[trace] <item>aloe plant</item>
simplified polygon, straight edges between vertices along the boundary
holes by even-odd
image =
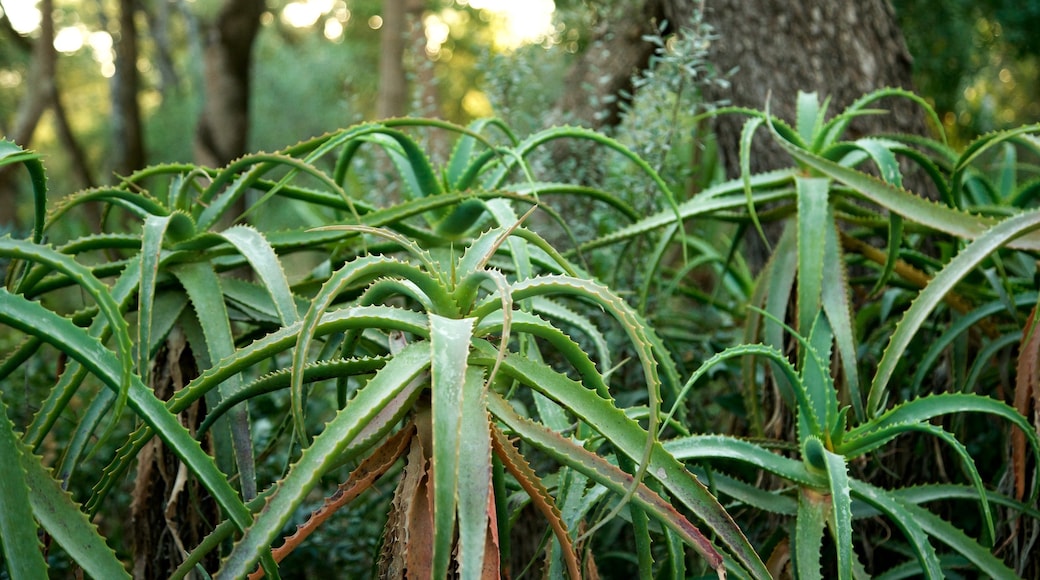
[[[743,413],[749,433],[763,444],[722,436],[682,436],[664,444],[678,456],[706,465],[732,465],[732,460],[768,472],[793,484],[786,494],[753,489],[741,479],[715,473],[717,491],[761,510],[792,517],[795,522],[769,562],[777,567],[789,557],[797,577],[852,577],[867,573],[853,549],[857,513],[883,514],[903,532],[903,543],[914,561],[891,568],[941,578],[949,566],[974,566],[990,577],[1014,577],[1016,572],[991,553],[998,524],[991,502],[1020,501],[1019,514],[1037,499],[1035,467],[1038,431],[1023,418],[1036,349],[1031,329],[1036,310],[1035,255],[1040,243],[1040,213],[1027,209],[1037,181],[1030,165],[1020,164],[1016,153],[1037,154],[1036,125],[988,135],[957,154],[942,141],[908,136],[870,136],[846,141],[847,126],[859,115],[880,113],[868,108],[882,98],[910,98],[940,127],[934,113],[920,98],[896,89],[868,94],[833,118],[814,93],[799,95],[797,120],[792,126],[764,111],[730,108],[717,113],[748,115],[741,143],[742,177],[709,188],[679,205],[680,218],[665,210],[583,245],[586,251],[650,235],[659,236],[645,279],[660,278],[678,231],[699,220],[726,219],[763,234],[764,220],[784,220],[784,232],[748,294],[748,311],[731,311],[734,324],[745,321],[744,344],[726,349],[695,371],[676,401],[688,400],[697,381],[725,366],[743,377]],[[882,488],[870,481],[861,458],[885,465],[875,453],[897,439],[916,436],[936,438],[951,450],[979,507],[978,539],[905,498],[914,488]],[[1013,427],[1014,459],[1006,464],[1014,482],[1011,499],[993,490],[997,481],[986,481],[965,446],[972,433],[961,426],[973,412],[1000,417]],[[993,389],[980,384],[996,352],[1022,342],[1016,409],[989,397]],[[750,143],[762,131],[792,156],[792,167],[761,174],[750,173]],[[951,362],[951,380],[946,392],[933,393],[923,381],[942,356]],[[907,167],[938,196],[936,202],[902,188]],[[822,535],[829,528],[835,549],[830,569],[823,569]],[[963,356],[970,334],[984,340],[975,361]],[[802,460],[786,459],[768,450],[774,447],[795,450]],[[726,275],[726,262],[711,260],[718,280]],[[769,373],[774,390],[764,390],[760,370]],[[663,289],[672,292],[686,283],[677,278]],[[949,555],[932,545],[935,540],[953,550]],[[941,415],[950,418],[945,428],[934,423]],[[771,404],[777,410],[767,427]],[[720,255],[709,246],[705,256]]]
[[[506,566],[499,553],[509,544],[510,494],[520,490],[554,531],[548,566],[552,573],[577,577],[596,566],[582,547],[586,535],[621,512],[632,522],[642,571],[652,573],[654,540],[663,537],[673,572],[685,569],[687,547],[699,552],[707,569],[761,578],[769,576],[759,556],[729,515],[696,477],[659,445],[661,405],[673,401],[681,382],[669,352],[645,320],[614,291],[591,279],[523,223],[528,207],[553,213],[542,199],[557,194],[586,195],[634,218],[632,210],[604,191],[566,184],[537,182],[525,157],[555,139],[582,138],[623,153],[661,189],[663,202],[675,213],[678,203],[649,166],[615,141],[587,130],[558,128],[519,141],[500,121],[481,121],[466,129],[440,122],[403,119],[352,127],[273,153],[247,156],[221,169],[184,165],[150,166],[116,186],[80,192],[63,200],[45,217],[40,209],[31,240],[0,239],[0,255],[13,260],[0,296],[0,320],[26,337],[0,366],[0,381],[14,376],[25,362],[57,350],[69,360],[27,425],[2,427],[14,507],[3,508],[5,562],[10,571],[41,571],[35,521],[59,541],[79,565],[101,578],[121,565],[75,502],[91,516],[117,511],[115,489],[157,436],[217,505],[216,520],[195,545],[179,545],[174,578],[214,563],[207,555],[221,555],[216,577],[240,577],[258,570],[277,578],[279,561],[337,509],[389,472],[400,474],[380,558],[381,571],[474,577]],[[348,190],[354,162],[363,146],[390,157],[406,193],[405,200],[382,208]],[[610,348],[591,312],[608,313],[642,368],[643,407],[623,408],[611,395],[617,388]],[[300,531],[275,550],[283,530],[323,479],[344,473],[342,486]],[[105,205],[105,233],[61,241],[61,225],[85,202]],[[296,214],[298,226],[262,231],[227,213],[237,199],[249,195],[251,213],[269,210]],[[460,136],[447,164],[435,168],[408,130],[448,130]],[[54,476],[35,454],[62,437],[70,408],[79,408]],[[35,157],[9,146],[9,162],[25,162],[35,177],[43,174]],[[552,474],[536,473],[526,456],[533,449],[557,466]],[[72,312],[54,307],[71,289],[83,296],[81,309]],[[260,422],[280,426],[262,449],[253,430]],[[261,460],[277,447],[285,464],[275,468]],[[164,380],[174,387],[167,400],[151,388]],[[44,181],[36,179],[38,210],[46,199]],[[73,500],[58,491],[61,484],[80,491]],[[42,512],[59,509],[61,526]],[[87,468],[88,461],[108,463],[100,472]],[[582,335],[592,357],[568,333]],[[260,404],[276,413],[255,416]]]

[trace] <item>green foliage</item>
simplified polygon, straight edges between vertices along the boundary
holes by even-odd
[[[1006,559],[994,546],[1012,544],[1028,552],[1027,538],[1005,536],[1015,520],[1037,519],[1039,441],[1028,402],[1035,393],[1036,254],[1040,249],[1040,210],[1036,210],[1036,125],[986,135],[959,152],[944,142],[906,136],[847,138],[848,123],[883,97],[908,98],[939,124],[925,101],[901,90],[872,92],[833,118],[815,95],[800,95],[793,124],[756,110],[724,108],[714,113],[748,116],[741,142],[745,174],[683,199],[650,163],[617,140],[583,128],[551,128],[521,138],[496,118],[461,126],[434,120],[400,119],[357,125],[272,153],[251,154],[220,169],[183,165],[150,166],[113,187],[78,192],[39,217],[31,239],[0,238],[0,255],[11,261],[0,297],[0,319],[17,338],[0,367],[5,502],[0,507],[5,566],[12,575],[45,570],[36,535],[40,527],[91,575],[121,575],[127,557],[104,546],[127,514],[121,482],[157,436],[220,509],[170,572],[177,579],[194,570],[240,578],[260,568],[275,578],[288,551],[322,549],[307,538],[348,500],[355,517],[389,501],[376,482],[396,480],[379,552],[350,572],[388,576],[410,564],[435,577],[509,569],[508,554],[530,544],[517,523],[533,511],[545,518],[545,542],[530,557],[554,577],[578,577],[613,555],[604,537],[626,539],[633,574],[682,576],[707,572],[760,579],[787,571],[799,577],[945,576],[956,570],[998,578],[1030,575],[1036,563]],[[610,190],[553,179],[533,159],[562,140],[576,140],[624,160],[629,169],[613,168],[654,193],[654,207],[641,211]],[[591,239],[551,204],[569,196],[613,214],[613,227]],[[11,409],[13,379],[58,356],[66,361],[45,390],[30,392],[24,409]],[[791,155],[791,168],[751,175],[750,143],[765,135]],[[736,245],[743,231],[763,236],[780,225],[769,260],[753,278]],[[103,233],[70,238],[60,226],[88,202],[103,205]],[[8,145],[0,162],[27,166],[41,206],[47,189],[37,157]],[[585,270],[594,252],[639,269],[605,284]],[[370,160],[382,159],[400,194],[373,202]],[[431,162],[424,144],[434,134],[455,138],[443,164]],[[315,493],[329,498],[276,549]],[[1010,457],[986,457],[981,449],[1010,439]],[[1014,386],[992,361],[1017,359]],[[156,395],[174,367],[180,375],[168,399]],[[228,214],[243,195],[252,200],[245,217]],[[554,244],[536,230],[548,225],[565,234]],[[935,199],[904,190],[913,182]]]
[[[0,254],[13,260],[0,302],[0,319],[27,340],[3,366],[5,381],[27,360],[58,350],[70,360],[9,452],[11,465],[37,461],[31,454],[63,436],[57,427],[74,407],[113,408],[107,428],[99,411],[76,415],[69,449],[59,462],[62,481],[74,481],[89,514],[120,513],[112,493],[152,437],[158,436],[217,503],[225,519],[188,553],[177,577],[200,565],[207,552],[221,550],[220,576],[241,577],[260,564],[270,577],[278,574],[271,546],[322,479],[381,452],[391,433],[404,433],[414,451],[403,468],[396,512],[407,535],[386,534],[381,566],[395,566],[394,549],[423,553],[421,545],[397,547],[399,537],[431,537],[429,571],[439,578],[455,563],[463,577],[478,575],[486,561],[497,567],[499,542],[507,545],[510,515],[490,509],[517,485],[560,514],[620,497],[602,521],[622,511],[660,523],[678,541],[700,552],[708,568],[745,570],[755,577],[768,576],[754,548],[707,489],[661,448],[657,438],[662,397],[674,395],[680,381],[669,353],[641,316],[613,291],[590,279],[523,223],[515,207],[542,207],[540,197],[566,191],[630,211],[602,190],[534,181],[526,156],[556,139],[583,139],[615,150],[635,162],[675,208],[671,194],[645,162],[611,139],[580,129],[553,129],[519,140],[499,121],[480,121],[466,129],[440,122],[405,119],[351,127],[272,154],[249,155],[220,170],[178,164],[150,167],[126,178],[121,186],[85,191],[64,199],[38,226],[37,239],[49,234],[47,244],[6,238],[0,244]],[[644,428],[611,398],[611,354],[601,347],[592,359],[564,330],[573,329],[604,345],[601,331],[584,312],[605,311],[628,340],[642,370],[645,406],[626,409],[647,421]],[[374,148],[391,159],[406,199],[379,208],[344,190],[360,148]],[[588,490],[555,499],[506,436],[512,436],[551,461],[558,479],[573,470],[612,495]],[[265,206],[294,210],[312,223],[265,232],[243,224],[225,226],[238,196],[255,195],[251,213]],[[33,563],[36,520],[57,538],[50,520],[10,511],[12,538],[26,538],[28,548],[12,543],[6,561],[12,573]],[[102,203],[110,232],[61,241],[55,226],[85,203]],[[592,514],[557,525],[553,566],[578,574],[582,522]],[[451,131],[459,136],[450,159],[443,167],[433,167],[408,128]],[[173,351],[190,358],[198,373],[183,377],[169,401],[160,400],[150,387],[161,381]],[[253,429],[259,422],[282,425],[275,440],[281,468],[259,462]],[[71,287],[85,295],[83,309],[66,314],[43,306]],[[85,547],[104,544],[97,531],[81,526],[72,537]],[[291,274],[285,265],[298,257],[315,256],[310,270]],[[433,521],[411,520],[413,502],[427,501]],[[211,412],[193,425],[188,409],[204,398]],[[109,462],[99,473],[86,469],[87,456]],[[650,551],[652,530],[642,525],[641,547]],[[719,548],[690,521],[691,515],[717,538]],[[15,153],[10,160],[33,163],[33,157]],[[26,484],[12,481],[12,488],[35,494]],[[198,442],[213,441],[212,456]],[[125,407],[134,419],[120,420]],[[234,535],[233,548],[220,545]]]
[[[746,315],[745,341],[766,343],[731,346],[706,362],[687,381],[677,400],[685,402],[699,380],[726,367],[743,376],[743,414],[752,437],[769,439],[765,446],[728,437],[690,436],[664,444],[680,457],[714,465],[739,479],[723,478],[718,490],[743,501],[753,501],[731,459],[794,483],[796,501],[756,498],[754,508],[795,518],[788,548],[799,576],[823,576],[851,577],[864,569],[852,546],[875,541],[870,536],[854,541],[853,521],[861,504],[871,505],[904,532],[906,550],[927,577],[944,577],[947,558],[933,545],[936,539],[990,577],[1015,576],[1015,572],[990,553],[998,524],[990,505],[996,493],[986,486],[1029,469],[1033,486],[1014,490],[1019,499],[1036,502],[1037,433],[1034,427],[1007,404],[969,393],[993,394],[994,377],[978,380],[994,353],[1022,340],[1022,307],[1032,307],[1040,215],[1033,207],[1031,165],[1015,163],[1016,153],[1036,154],[1035,125],[985,136],[957,154],[944,143],[912,137],[843,139],[846,125],[879,98],[896,95],[916,101],[938,125],[935,115],[917,96],[888,90],[870,94],[831,119],[815,95],[800,95],[797,120],[792,126],[761,111],[724,108],[720,112],[748,115],[742,146],[745,158],[757,129],[768,128],[773,140],[791,154],[795,167],[760,175],[746,174],[740,179],[710,188],[678,206],[684,222],[745,208],[742,225],[762,232],[761,222],[793,214],[757,280]],[[979,502],[977,540],[965,535],[959,527],[902,500],[905,484],[897,474],[890,489],[868,482],[880,477],[856,459],[907,437],[931,436],[946,444]],[[1010,461],[984,476],[968,449],[980,436],[962,414],[983,413],[1002,418],[1024,434],[1033,458]],[[954,371],[950,385],[925,386],[910,376],[923,377],[952,337],[931,349],[929,336],[943,333],[944,324],[963,341],[971,323],[959,321],[976,308],[1002,316],[982,327],[982,316],[971,317],[983,340],[971,371]],[[662,211],[583,246],[586,250],[649,235],[661,235],[659,247],[682,245],[673,212]],[[942,203],[928,200],[901,188],[907,171],[936,192]],[[788,445],[800,451],[802,463],[777,457],[767,449]],[[821,534],[825,524],[833,537],[834,557],[821,554]],[[735,368],[729,361],[751,357],[767,360],[764,369],[751,362]],[[895,294],[904,297],[898,311],[885,303]],[[763,386],[763,370],[776,391],[775,399]],[[914,480],[931,467],[914,462]],[[888,239],[888,249],[875,247],[878,240]],[[946,414],[945,427],[932,422]],[[767,404],[777,408],[769,421]]]

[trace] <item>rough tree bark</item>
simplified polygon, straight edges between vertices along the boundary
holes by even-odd
[[[197,162],[209,166],[223,166],[245,153],[249,123],[249,106],[252,47],[260,26],[260,17],[265,7],[264,0],[226,0],[214,20],[203,24],[204,64],[204,105],[196,129],[194,155]]]
[[[690,21],[695,11],[702,9],[720,37],[713,45],[711,60],[721,72],[736,69],[728,88],[707,87],[705,97],[711,101],[726,100],[735,105],[763,108],[769,94],[771,111],[783,118],[793,119],[797,91],[815,92],[832,98],[831,111],[836,112],[870,90],[887,86],[911,87],[911,61],[888,0],[866,0],[854,4],[838,0],[641,0],[620,11],[596,31],[592,42],[571,70],[567,85],[572,88],[557,105],[592,127],[610,126],[617,121],[619,100],[608,98],[626,85],[632,73],[647,66],[652,47],[641,38],[654,30],[653,22],[667,21],[671,29]],[[860,131],[893,131],[925,133],[927,129],[920,111],[905,103],[894,101],[892,115],[871,116],[858,120],[854,128]],[[739,137],[744,118],[724,115],[717,120],[715,129],[729,174],[737,172]],[[771,168],[786,161],[782,153],[769,149],[765,139],[756,140],[755,169]]]
[[[707,20],[714,26],[719,37],[713,48],[712,61],[723,71],[738,67],[728,88],[710,87],[705,95],[712,100],[726,99],[735,105],[763,108],[768,98],[771,111],[784,119],[794,119],[797,91],[817,92],[821,98],[832,97],[830,113],[838,112],[864,94],[882,87],[912,88],[912,61],[888,0],[867,0],[855,3],[833,0],[798,2],[790,0],[710,0],[706,7]],[[861,117],[853,126],[849,137],[882,131],[926,134],[928,130],[920,109],[904,100],[893,100],[882,103],[891,109],[891,115]],[[732,175],[739,165],[735,149],[744,119],[726,115],[716,121],[716,134],[724,146],[726,165]],[[789,162],[786,155],[761,140],[753,154],[758,169],[772,168]],[[678,22],[690,12],[692,2],[667,2],[666,17]]]

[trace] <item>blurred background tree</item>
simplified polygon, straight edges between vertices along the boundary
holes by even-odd
[[[364,119],[407,114],[432,115],[460,122],[483,115],[502,114],[521,131],[563,121],[599,126],[616,126],[633,92],[632,79],[651,67],[655,48],[646,36],[669,37],[701,9],[717,34],[706,70],[729,81],[691,91],[706,102],[728,100],[751,106],[763,105],[763,71],[773,75],[774,102],[780,107],[793,103],[793,90],[819,90],[843,102],[873,85],[906,84],[907,57],[891,18],[902,30],[913,66],[913,85],[934,104],[956,140],[1040,118],[1039,2],[943,0],[878,0],[851,7],[833,0],[733,2],[726,0],[542,0],[522,3],[485,0],[0,0],[0,133],[45,154],[56,193],[113,181],[146,163],[196,160],[220,166],[247,150],[270,149]],[[0,173],[0,223],[14,224],[28,208],[18,202],[21,181]],[[889,37],[853,50],[837,49],[828,35],[880,30]],[[765,57],[782,58],[785,45],[810,65],[779,66]],[[865,61],[875,61],[874,76],[841,75],[829,70],[851,71]]]

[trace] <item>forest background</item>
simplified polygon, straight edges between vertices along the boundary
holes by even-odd
[[[432,116],[462,123],[491,114],[506,118],[522,133],[567,120],[600,128],[618,124],[617,108],[630,100],[632,77],[651,66],[652,44],[645,39],[664,23],[663,36],[687,24],[701,4],[677,0],[524,2],[391,0],[309,0],[257,2],[250,0],[3,0],[0,31],[0,132],[19,144],[45,153],[55,193],[108,183],[149,163],[194,161],[219,166],[251,150],[269,150],[363,120],[406,115]],[[856,45],[841,37],[861,28],[836,19],[837,2],[820,1],[788,6],[784,2],[704,3],[705,20],[720,38],[695,68],[662,70],[676,87],[690,74],[686,118],[704,107],[726,102],[762,108],[766,91],[774,91],[774,108],[791,102],[798,89],[847,100],[887,84],[909,85],[907,51],[912,59],[913,87],[936,108],[953,140],[962,144],[978,134],[1040,120],[1040,41],[1034,33],[1040,23],[1040,2],[895,0],[893,13],[880,1],[857,8],[870,31],[898,26],[906,40],[878,35]],[[13,182],[8,171],[0,175],[0,224],[24,223],[30,208],[16,201],[28,185]],[[713,80],[755,80],[755,92],[713,88]],[[860,80],[849,64],[877,58],[883,64]],[[778,70],[763,61],[768,54],[793,66]],[[749,38],[769,51],[739,46],[733,38]],[[832,61],[800,66],[814,51]],[[816,25],[814,18],[835,23],[830,27]]]

